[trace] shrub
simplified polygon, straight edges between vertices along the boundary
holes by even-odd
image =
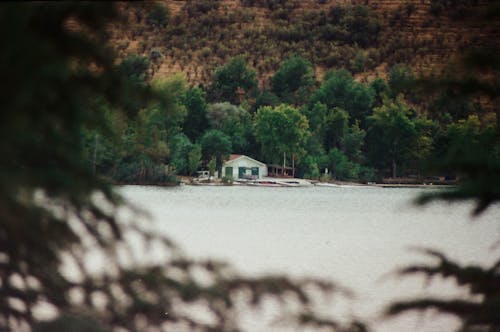
[[[165,27],[168,23],[170,15],[170,14],[167,8],[160,3],[155,3],[155,4],[149,14],[146,21],[149,25],[156,26]]]

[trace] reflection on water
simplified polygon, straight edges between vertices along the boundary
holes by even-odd
[[[448,317],[409,316],[383,321],[376,317],[390,300],[405,298],[420,294],[437,293],[448,296],[465,293],[449,283],[438,282],[425,289],[421,278],[398,279],[389,274],[397,268],[426,259],[408,248],[418,246],[439,249],[451,258],[463,263],[472,262],[486,264],[493,263],[500,252],[491,248],[500,238],[497,223],[500,212],[499,206],[491,208],[477,220],[470,218],[471,204],[457,204],[435,203],[425,207],[415,207],[410,203],[422,189],[359,187],[340,188],[324,187],[290,188],[183,186],[175,188],[124,186],[119,190],[130,202],[152,214],[155,228],[171,237],[192,257],[221,259],[230,262],[238,271],[254,275],[273,273],[284,273],[294,276],[316,276],[333,280],[354,290],[357,296],[347,307],[325,308],[325,312],[341,310],[344,316],[358,316],[368,318],[377,331],[453,331],[457,326],[457,322]],[[263,328],[257,324],[248,323],[248,331],[258,331]]]

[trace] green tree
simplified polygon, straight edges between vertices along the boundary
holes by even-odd
[[[260,108],[257,112],[254,121],[254,131],[256,139],[261,147],[261,152],[265,159],[278,164],[285,152],[289,157],[296,156],[299,160],[305,153],[305,145],[309,136],[310,136],[307,118],[296,109],[291,106],[283,104],[274,108],[268,106]]]
[[[151,8],[146,20],[148,24],[153,25],[151,26],[165,27],[168,23],[170,17],[170,13],[168,10],[163,4],[156,2]]]
[[[244,108],[225,102],[222,103],[218,103],[210,104],[207,111],[207,117],[212,128],[214,129],[218,129],[231,138],[232,146],[234,152],[242,154],[248,152],[249,145],[251,140],[252,132],[252,127],[251,116]]]
[[[202,155],[201,145],[195,143],[189,151],[187,157],[187,167],[188,175],[192,175],[198,170],[201,165],[201,161]]]
[[[239,106],[245,95],[251,92],[257,88],[257,81],[255,71],[247,67],[246,59],[242,56],[237,56],[225,65],[216,69],[210,88],[211,101],[226,101]]]
[[[346,155],[343,152],[336,148],[332,148],[329,152],[327,157],[328,159],[328,166],[329,170],[337,180],[352,180],[358,178],[359,168],[360,166],[350,161]]]
[[[122,61],[118,67],[119,72],[125,76],[131,81],[139,85],[145,85],[148,73],[149,65],[149,61],[147,57],[139,55],[131,55],[122,60]]]
[[[377,78],[370,83],[370,87],[375,93],[375,101],[373,106],[376,107],[380,107],[383,103],[384,98],[389,97],[390,97],[390,88],[388,84],[385,80],[381,78]]]
[[[395,100],[386,99],[381,107],[375,108],[373,114],[367,118],[368,126],[367,138],[369,146],[369,157],[374,165],[381,167],[390,167],[392,170],[391,175],[395,178],[398,174],[397,165],[406,162],[410,155],[418,135],[414,121],[412,121],[410,108],[403,102],[402,97]]]
[[[331,110],[329,110],[324,120],[325,134],[324,142],[323,147],[324,145],[326,151],[333,147],[341,148],[341,143],[345,135],[347,134],[349,126],[349,114],[344,110],[338,107],[335,107]]]
[[[278,71],[271,78],[271,91],[278,96],[283,103],[298,105],[304,103],[309,96],[315,83],[314,69],[311,63],[305,59],[299,56],[294,56],[283,61]]]
[[[147,85],[149,65],[149,61],[146,57],[139,55],[130,55],[121,61],[117,69],[120,74],[131,83],[123,98],[125,101],[125,110],[130,114],[134,114],[146,106],[148,100],[136,92],[143,90]]]
[[[158,97],[157,101],[150,104],[149,108],[154,108],[158,110],[158,120],[163,128],[166,132],[167,138],[172,136],[180,132],[182,124],[187,114],[186,108],[184,104],[187,89],[185,79],[181,74],[178,74],[155,80],[151,82],[152,89],[153,89]]]
[[[182,131],[189,137],[192,142],[196,141],[200,138],[202,134],[208,127],[208,123],[206,115],[207,109],[207,104],[205,98],[205,92],[200,88],[192,88],[187,90],[183,103],[187,110],[187,114],[182,125]]]
[[[351,160],[355,162],[361,163],[363,160],[363,152],[362,150],[364,146],[366,133],[363,129],[360,128],[357,122],[350,127],[341,139],[341,148],[344,154]]]
[[[191,143],[191,142],[187,136],[181,133],[177,135],[171,139],[171,154],[170,163],[175,167],[177,174],[191,175],[197,170],[201,163],[201,149],[200,145],[195,144]]]
[[[448,91],[441,92],[430,104],[428,112],[432,118],[440,121],[441,123],[446,124],[462,119],[466,119],[470,115],[476,113],[482,113],[478,106],[474,105],[470,96],[460,94],[452,89],[448,89]]]
[[[331,109],[338,106],[348,112],[352,124],[357,120],[360,121],[362,127],[364,127],[365,119],[371,112],[371,108],[374,102],[375,94],[371,88],[365,87],[362,83],[355,82],[351,74],[345,70],[337,70],[328,72],[325,76],[324,82],[321,85],[315,92],[311,98],[311,103],[321,102]]]
[[[215,157],[212,157],[208,163],[207,162],[207,166],[209,170],[209,176],[214,176],[215,172],[217,169],[217,162]]]
[[[202,149],[204,160],[208,160],[215,157],[216,163],[216,168],[221,175],[222,166],[224,159],[226,159],[232,151],[232,146],[230,137],[220,131],[215,129],[211,129],[204,133],[204,134],[201,138],[200,142]]]
[[[258,92],[256,98],[255,102],[252,106],[251,111],[253,115],[260,107],[265,106],[273,106],[271,107],[277,106],[280,102],[279,98],[273,93],[269,90],[263,89]]]
[[[389,72],[389,78],[388,82],[390,89],[392,98],[398,97],[397,96],[402,93],[406,95],[404,96],[411,97],[412,95],[410,92],[411,87],[414,85],[415,81],[413,70],[408,66],[404,64],[397,64],[392,66]]]

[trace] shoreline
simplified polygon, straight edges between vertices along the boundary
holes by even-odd
[[[193,178],[181,177],[179,183],[180,185],[201,186],[267,186],[263,183],[270,182],[274,182],[276,186],[285,187],[306,187],[313,186],[336,187],[367,187],[390,188],[452,188],[458,185],[455,183],[444,183],[440,182],[436,183],[432,182],[414,183],[381,183],[371,182],[365,183],[346,181],[334,181],[322,182],[318,180],[313,180],[297,178],[276,178],[268,177],[260,179],[256,182],[252,181],[243,181],[223,182],[219,179],[215,179],[210,182],[197,181]],[[296,185],[287,185],[286,183],[296,183]],[[263,184],[258,184],[259,181]]]

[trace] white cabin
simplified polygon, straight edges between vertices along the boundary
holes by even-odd
[[[263,177],[267,177],[268,173],[266,164],[256,160],[244,155],[239,155],[231,154],[229,160],[224,163],[222,169],[222,177],[231,177],[234,179],[258,179]]]

